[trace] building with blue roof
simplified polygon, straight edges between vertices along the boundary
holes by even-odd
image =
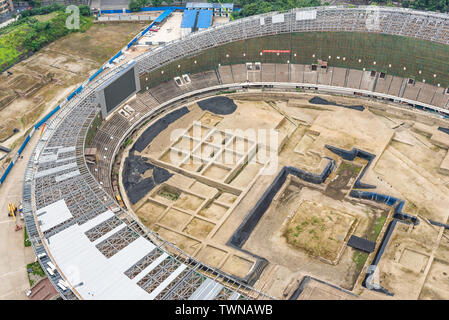
[[[174,10],[175,9],[170,9],[166,10],[154,20],[154,23],[160,24],[161,23],[167,18],[171,15]]]
[[[200,3],[188,2],[186,5],[186,9],[191,10],[191,9],[204,10],[208,10],[212,11],[214,16],[218,16],[227,17],[233,12],[234,8],[234,4],[232,3],[206,3],[208,2]]]
[[[182,37],[183,37],[192,32],[195,30],[196,18],[197,18],[198,10],[194,9],[190,9],[188,10],[184,10],[183,17],[181,23],[181,33]]]
[[[200,31],[208,28],[212,25],[213,11],[209,10],[204,10],[204,9],[199,11],[197,23],[196,28]]]

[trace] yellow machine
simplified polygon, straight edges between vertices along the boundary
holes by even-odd
[[[23,227],[18,224],[16,218],[16,213],[17,209],[13,203],[9,203],[8,205],[8,209],[9,211],[8,216],[12,216],[14,219],[14,220],[16,223],[15,231],[18,231],[22,229]]]
[[[14,204],[13,203],[9,203],[8,206],[8,216],[13,216],[15,220],[15,213],[17,209],[16,208]]]
[[[120,206],[124,208],[125,206],[120,195],[116,195],[116,198]]]

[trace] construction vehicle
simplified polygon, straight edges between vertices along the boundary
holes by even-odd
[[[17,223],[16,215],[17,209],[13,203],[9,203],[8,206],[8,216],[12,216],[13,217],[15,222],[16,222],[15,231],[18,231],[24,228]]]
[[[13,203],[9,203],[8,206],[8,216],[10,217],[15,216],[15,214],[17,210],[17,209]]]
[[[123,202],[121,197],[120,195],[116,195],[116,199],[119,204],[122,208],[125,208],[124,202]]]

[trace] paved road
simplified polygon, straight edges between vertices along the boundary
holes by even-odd
[[[22,194],[22,183],[26,164],[34,146],[40,136],[36,133],[24,151],[23,158],[16,163],[4,183],[0,187],[0,300],[9,299],[28,299],[24,293],[30,288],[26,270],[26,265],[36,260],[31,247],[24,248],[24,230],[14,231],[15,225],[13,218],[8,217],[8,202],[14,202],[17,207],[20,203]],[[23,226],[23,221],[18,222]]]

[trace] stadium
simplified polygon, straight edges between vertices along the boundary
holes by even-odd
[[[39,263],[63,299],[291,299],[326,298],[335,299],[422,299],[449,298],[447,284],[443,281],[449,255],[447,200],[442,196],[447,190],[449,166],[449,58],[449,15],[395,8],[326,6],[271,13],[240,19],[191,34],[144,53],[87,82],[70,96],[48,123],[29,160],[24,177],[22,206],[28,234]],[[253,159],[262,148],[276,154],[278,162],[272,174],[261,174],[273,161]],[[238,129],[276,132],[276,143],[261,142]],[[414,159],[418,146],[426,158]],[[232,159],[226,162],[218,158],[226,152]],[[425,187],[429,195],[422,196]]]

